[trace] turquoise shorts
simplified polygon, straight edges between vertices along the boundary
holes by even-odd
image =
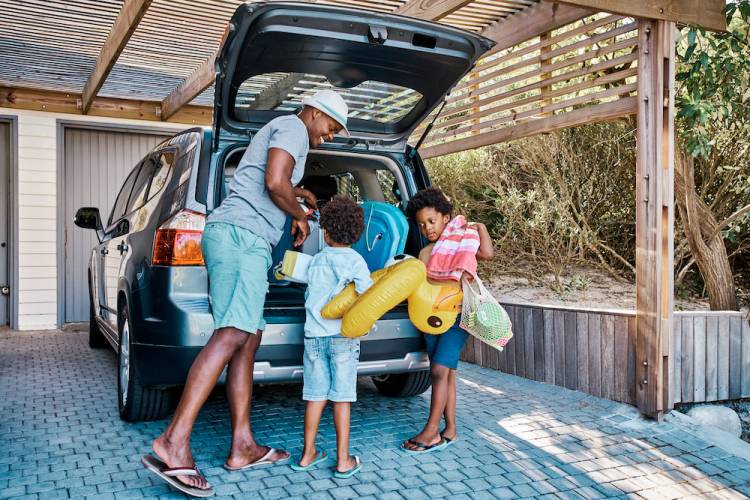
[[[356,402],[357,367],[360,353],[360,341],[356,339],[345,338],[336,336],[304,338],[303,379],[303,400],[310,401]]]
[[[263,317],[264,305],[269,285],[267,275],[272,263],[270,243],[248,230],[227,223],[211,222],[206,225],[202,237],[202,250],[208,274],[209,298],[215,329],[233,327],[251,334],[264,330],[266,324]]]

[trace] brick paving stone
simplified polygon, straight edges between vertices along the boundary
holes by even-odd
[[[510,488],[517,496],[522,498],[531,497],[538,495],[538,492],[533,488],[527,484],[517,484],[510,487]]]
[[[461,439],[443,451],[425,455],[407,455],[398,448],[402,441],[422,428],[429,405],[429,393],[414,398],[392,399],[381,397],[365,378],[358,386],[358,401],[352,408],[352,452],[362,456],[365,470],[350,480],[334,480],[329,466],[298,474],[283,465],[229,474],[221,467],[230,441],[226,398],[219,389],[200,413],[193,437],[194,456],[221,498],[410,498],[517,498],[525,496],[571,498],[703,496],[739,498],[749,495],[750,463],[703,440],[697,432],[667,418],[661,423],[639,420],[633,408],[561,388],[534,382],[462,363],[460,369],[458,420]],[[115,396],[116,358],[110,350],[89,350],[84,334],[67,332],[0,332],[0,498],[183,498],[141,466],[140,455],[150,452],[150,441],[164,429],[165,421],[127,424],[119,420]],[[304,411],[297,384],[258,386],[254,392],[253,427],[259,441],[300,454]],[[330,451],[336,448],[330,408],[323,416],[318,444]]]

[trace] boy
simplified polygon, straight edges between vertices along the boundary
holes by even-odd
[[[456,372],[459,355],[469,334],[459,327],[460,315],[458,321],[446,332],[440,335],[424,334],[430,365],[432,387],[431,406],[428,420],[421,432],[401,445],[404,450],[413,453],[424,453],[438,450],[455,441],[457,437],[456,418]],[[427,188],[419,192],[408,201],[407,215],[418,224],[420,231],[430,242],[419,254],[419,258],[427,265],[430,259],[433,247],[452,218],[453,206],[438,188]],[[492,241],[484,224],[469,224],[478,231],[480,241],[476,256],[477,260],[491,260],[493,255]],[[452,281],[440,281],[441,285],[449,284],[460,288],[460,282]],[[446,428],[439,433],[439,424],[444,415]]]
[[[321,317],[321,309],[350,282],[354,282],[357,293],[364,293],[372,283],[366,262],[357,252],[350,248],[359,238],[364,226],[363,209],[347,197],[336,197],[325,205],[321,212],[320,225],[327,246],[313,257],[307,269],[306,313],[303,372],[303,398],[307,403],[305,415],[304,446],[302,457],[292,468],[298,471],[306,470],[328,459],[326,452],[316,448],[316,436],[320,420],[327,401],[332,401],[337,442],[337,466],[334,476],[338,478],[349,478],[361,470],[360,458],[349,454],[350,404],[356,400],[356,384],[360,347],[360,340],[341,337],[341,320],[328,320]]]

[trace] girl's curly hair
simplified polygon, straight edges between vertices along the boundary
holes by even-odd
[[[430,207],[442,214],[452,216],[453,206],[440,189],[433,187],[429,187],[418,192],[409,200],[406,211],[407,215],[410,219],[415,219],[416,213],[422,209]]]
[[[362,232],[364,224],[364,211],[355,201],[350,198],[343,196],[336,196],[325,205],[321,210],[320,225],[327,233],[330,239],[339,244],[346,245],[351,245],[358,241]]]

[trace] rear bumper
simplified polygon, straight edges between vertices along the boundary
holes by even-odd
[[[150,386],[174,386],[184,384],[188,371],[201,348],[189,347],[174,347],[134,345],[131,355],[143,384]],[[429,370],[429,361],[423,349],[412,352],[407,352],[402,356],[367,360],[361,359],[358,366],[358,375],[363,376]],[[254,383],[262,383],[302,381],[302,363],[279,365],[262,358],[263,347],[260,347],[254,369]],[[225,382],[226,370],[222,373],[219,383]],[[364,354],[366,344],[362,343],[362,354]],[[296,346],[287,346],[292,350],[296,350]]]
[[[183,384],[194,360],[213,333],[213,322],[205,289],[205,270],[201,268],[154,268],[155,279],[147,286],[133,293],[131,323],[133,342],[131,360],[143,384],[150,386],[170,386]],[[405,307],[400,307],[379,320],[371,333],[361,339],[360,362],[358,372],[361,376],[425,370],[429,367],[422,336],[409,321]],[[301,379],[305,313],[302,307],[272,307],[267,307],[264,314],[267,324],[256,358],[254,376],[255,382],[287,382]]]

